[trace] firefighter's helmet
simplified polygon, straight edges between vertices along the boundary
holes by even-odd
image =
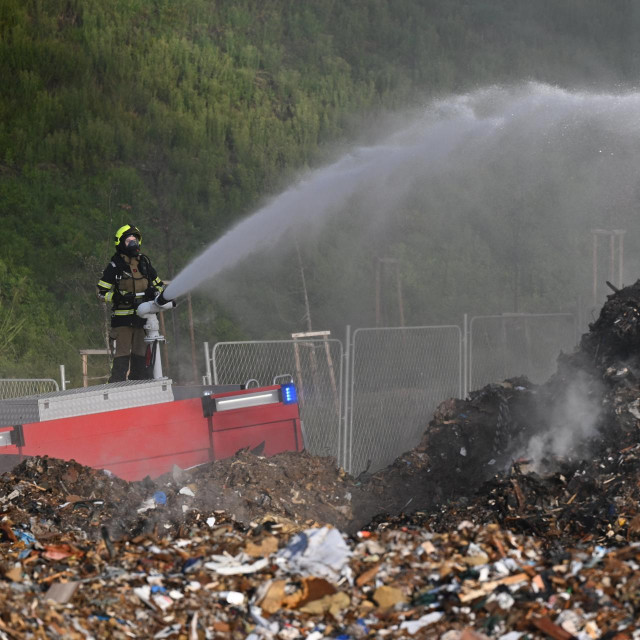
[[[138,244],[140,247],[142,239],[141,234],[138,228],[134,226],[129,224],[125,224],[116,231],[115,236],[114,242],[116,250],[124,253],[124,240],[131,235],[136,236],[138,240]]]

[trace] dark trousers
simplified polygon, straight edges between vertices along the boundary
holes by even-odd
[[[143,328],[123,326],[124,327],[113,327],[110,332],[111,346],[113,358],[111,373],[108,382],[120,382],[127,379],[127,371],[129,380],[136,380],[149,379],[153,372],[146,367],[146,355],[147,345],[144,341],[145,333]]]

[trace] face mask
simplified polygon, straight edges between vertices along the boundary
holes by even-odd
[[[133,238],[126,243],[122,251],[127,255],[131,257],[138,255],[140,248],[139,244],[137,239]]]

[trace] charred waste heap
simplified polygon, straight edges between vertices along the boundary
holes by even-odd
[[[441,404],[418,446],[371,479],[372,487],[385,485],[406,496],[415,487],[413,507],[422,513],[397,518],[443,531],[470,517],[477,522],[499,522],[514,529],[569,543],[589,539],[626,542],[640,531],[638,480],[640,476],[640,281],[609,295],[597,320],[593,322],[573,353],[559,355],[557,371],[544,385],[533,385],[525,378],[510,379],[472,392],[467,400],[451,399]]]
[[[492,384],[470,394],[469,400],[449,400],[441,405],[425,434],[422,449],[429,453],[434,471],[458,457],[460,482],[476,483],[479,476],[487,478],[486,465],[499,470],[521,458],[532,458],[536,471],[553,470],[562,461],[589,458],[608,449],[615,449],[636,443],[637,437],[640,390],[640,280],[633,285],[620,290],[609,296],[597,320],[591,324],[589,332],[583,335],[574,353],[560,355],[556,373],[543,385],[533,385],[525,378],[510,379],[498,384]]]

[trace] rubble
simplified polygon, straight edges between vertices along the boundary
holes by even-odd
[[[137,482],[126,482],[105,471],[51,458],[29,458],[0,478],[0,638],[220,638],[281,639],[438,638],[442,640],[521,639],[640,639],[640,511],[640,351],[640,283],[612,294],[574,353],[560,356],[557,373],[542,386],[517,377],[473,392],[468,399],[449,399],[438,408],[419,445],[379,472],[354,478],[336,468],[333,459],[288,452],[267,459],[243,450],[230,459]]]

